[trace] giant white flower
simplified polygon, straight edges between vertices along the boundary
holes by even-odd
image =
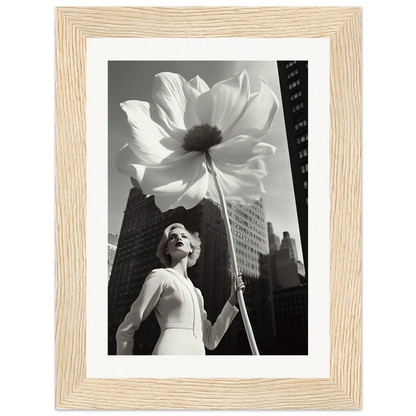
[[[162,212],[181,206],[189,209],[195,206],[206,196],[218,202],[218,194],[211,174],[207,166],[207,157],[211,157],[216,169],[220,185],[227,199],[240,204],[249,203],[259,199],[264,191],[261,180],[267,173],[263,158],[275,152],[275,147],[260,141],[269,133],[278,109],[278,100],[265,81],[261,79],[261,88],[259,92],[251,94],[247,72],[243,71],[233,77],[216,84],[211,88],[198,76],[188,82],[180,74],[162,73],[156,75],[153,88],[153,98],[157,112],[148,102],[128,101],[121,104],[131,127],[131,134],[126,145],[120,151],[116,160],[116,169],[136,180],[145,194],[155,196],[155,202]]]

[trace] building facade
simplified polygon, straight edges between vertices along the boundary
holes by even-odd
[[[269,251],[268,243],[267,228],[262,200],[248,206],[243,206],[237,205],[227,202],[227,210],[233,235],[238,267],[240,272],[249,277],[260,278],[260,254],[267,254]]]
[[[274,323],[274,337],[271,344],[271,351],[277,355],[308,355],[308,290],[305,277],[304,265],[298,259],[295,240],[291,238],[289,232],[285,232],[279,249],[271,248],[269,255],[266,256],[269,266],[269,272],[273,295],[272,299]],[[269,242],[276,239],[272,224],[268,223]]]
[[[118,240],[118,236],[110,233],[108,236],[108,281],[110,280],[112,269],[117,248]]]
[[[308,61],[279,61],[277,62],[286,130],[296,202],[303,257],[305,268],[306,281],[308,277]]]
[[[273,349],[279,355],[308,355],[308,294],[307,285],[273,291],[273,295],[276,327],[276,336],[274,340]]]
[[[267,222],[268,237],[269,245],[269,253],[273,253],[279,250],[280,250],[280,239],[274,232],[273,226],[271,222]]]

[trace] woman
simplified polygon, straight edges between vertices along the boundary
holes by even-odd
[[[197,233],[192,234],[181,224],[175,223],[166,228],[157,250],[157,255],[164,266],[171,266],[164,269],[155,269],[147,277],[137,300],[134,302],[116,334],[118,355],[131,355],[133,348],[133,338],[142,321],[155,309],[156,316],[161,329],[161,333],[152,355],[205,355],[205,347],[211,350],[215,349],[239,310],[235,306],[237,302],[236,290],[232,284],[231,295],[213,326],[207,319],[207,315],[204,309],[203,298],[199,289],[195,288],[187,275],[187,268],[195,264],[201,252],[201,243]],[[246,289],[239,275],[236,286],[240,290]]]

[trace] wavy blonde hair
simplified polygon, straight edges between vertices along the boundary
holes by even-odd
[[[157,248],[156,255],[160,260],[165,267],[169,267],[171,264],[171,256],[165,252],[170,232],[174,229],[178,228],[182,229],[188,233],[190,241],[191,248],[193,249],[192,253],[188,255],[187,268],[192,267],[197,261],[200,255],[201,251],[201,241],[198,232],[192,233],[186,229],[184,225],[180,223],[175,223],[170,225],[164,230],[162,238]]]

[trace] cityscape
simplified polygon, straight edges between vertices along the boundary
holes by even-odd
[[[281,100],[297,217],[300,240],[293,238],[291,227],[277,230],[268,217],[268,212],[273,211],[272,201],[263,199],[244,206],[226,202],[233,237],[238,267],[246,286],[244,297],[248,313],[260,355],[308,355],[308,135],[308,63],[296,61],[275,63],[280,85]],[[198,232],[201,239],[202,247],[200,258],[194,266],[188,269],[188,274],[194,285],[200,289],[204,297],[208,319],[214,322],[229,296],[231,280],[231,265],[223,220],[219,204],[206,198],[189,211],[181,207],[163,213],[156,207],[153,196],[144,195],[140,189],[131,186],[126,202],[120,232],[108,234],[108,355],[116,355],[115,333],[138,295],[145,279],[152,269],[163,267],[155,255],[156,249],[165,228],[175,222],[183,223],[190,232]],[[239,313],[215,350],[205,352],[209,355],[251,355],[242,319]],[[161,332],[153,311],[136,332],[133,353],[139,355],[150,355]],[[273,218],[280,215],[276,208]]]

